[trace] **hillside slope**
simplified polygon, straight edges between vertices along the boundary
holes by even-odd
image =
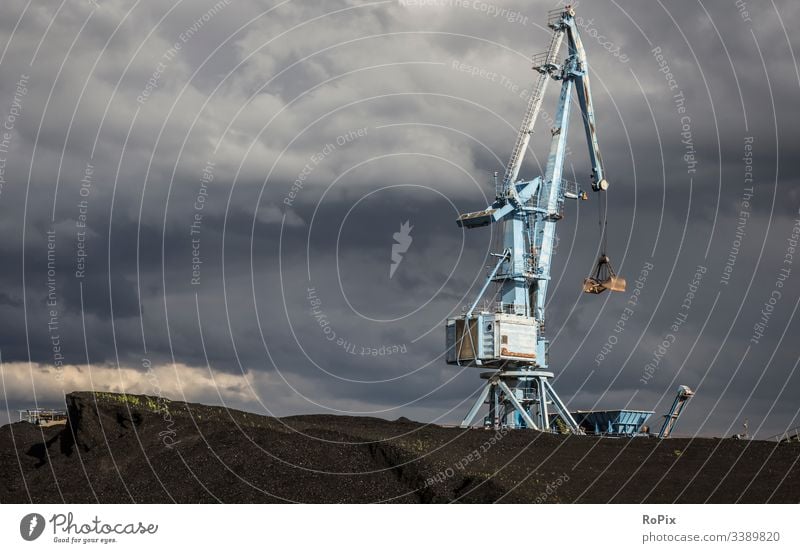
[[[23,422],[0,427],[0,502],[385,502],[718,502],[800,502],[800,444],[710,439],[617,439],[553,435],[527,431],[498,433],[361,417],[303,416],[278,419],[223,408],[169,401],[162,398],[76,391],[66,397],[69,425],[42,429]]]

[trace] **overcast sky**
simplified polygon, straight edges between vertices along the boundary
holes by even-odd
[[[64,392],[92,388],[155,394],[279,415],[327,411],[450,423],[460,420],[481,383],[477,371],[444,364],[444,321],[478,294],[492,251],[492,228],[463,231],[454,224],[458,213],[483,208],[493,198],[492,172],[504,170],[534,77],[529,56],[546,48],[551,32],[544,24],[552,2],[432,1],[72,0],[56,3],[4,0],[0,6],[0,350],[2,357],[3,420],[21,407],[62,405]],[[609,182],[609,254],[630,285],[628,294],[583,295],[580,287],[599,249],[597,198],[568,205],[558,233],[547,325],[556,388],[572,409],[630,407],[665,412],[679,383],[697,391],[678,428],[678,434],[731,435],[748,419],[750,431],[763,438],[798,425],[800,250],[794,250],[800,229],[797,42],[789,34],[800,22],[797,2],[650,2],[599,0],[577,3],[578,20],[590,65],[599,139]],[[521,176],[532,178],[542,174],[558,84],[549,88]],[[579,119],[572,117],[567,177],[588,186],[588,155]],[[412,242],[391,274],[393,236],[407,220]],[[628,303],[638,278],[638,305]]]

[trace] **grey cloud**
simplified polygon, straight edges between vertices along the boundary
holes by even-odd
[[[512,23],[473,9],[342,2],[272,4],[236,1],[207,20],[185,44],[180,37],[217,2],[195,2],[171,4],[102,1],[72,45],[91,9],[69,5],[55,17],[32,66],[29,61],[55,13],[53,6],[31,6],[10,36],[26,2],[3,2],[0,32],[8,48],[0,66],[0,118],[11,107],[20,74],[31,77],[21,115],[15,123],[1,196],[0,340],[4,363],[52,363],[46,296],[46,230],[57,228],[58,311],[68,363],[85,364],[84,323],[90,362],[137,367],[145,354],[156,363],[206,367],[231,377],[248,370],[265,376],[259,392],[281,414],[332,409],[371,410],[427,419],[458,420],[458,403],[477,390],[477,375],[444,365],[441,322],[478,293],[491,249],[491,229],[462,233],[454,223],[456,213],[481,208],[493,195],[491,173],[503,170],[525,102],[518,89],[458,70],[453,61],[490,71],[525,89],[532,84],[528,55],[544,48],[550,32],[541,25],[551,3],[503,2],[529,19]],[[699,388],[683,423],[684,431],[717,434],[738,431],[743,417],[762,424],[765,436],[790,424],[799,379],[791,370],[800,351],[792,336],[797,289],[793,273],[760,343],[752,344],[743,367],[733,376],[781,268],[798,209],[796,145],[798,74],[782,27],[794,28],[799,9],[788,1],[760,11],[745,23],[731,3],[711,2],[702,7],[669,1],[653,5],[630,2],[578,4],[591,66],[601,145],[612,188],[609,200],[611,255],[631,284],[646,261],[655,264],[629,327],[600,367],[594,361],[623,309],[628,295],[584,297],[578,287],[600,249],[596,200],[569,206],[560,227],[548,321],[559,391],[577,408],[627,404],[664,411],[676,383]],[[688,282],[699,263],[709,268],[680,337],[646,386],[637,382],[686,294]],[[752,135],[755,194],[730,283],[719,283],[736,235],[744,185],[744,140]],[[87,270],[82,314],[79,282],[73,275],[81,183],[88,162],[95,168],[88,206]],[[651,50],[660,46],[686,99],[698,171],[688,175],[680,113]],[[585,184],[589,169],[580,122],[572,118],[568,174]],[[393,234],[406,219],[414,226],[412,243],[393,279],[388,275]],[[549,134],[543,114],[523,173],[535,177],[546,161]],[[200,213],[201,284],[192,285],[192,220]],[[307,296],[314,287],[326,319],[345,345],[328,340]],[[157,87],[145,102],[136,102],[176,41],[184,45],[157,76]],[[404,345],[405,353],[386,355],[352,354],[347,344],[367,350]],[[195,207],[208,161],[215,163],[202,210]],[[619,44],[627,63],[605,50],[590,28]],[[553,111],[558,83],[552,83],[543,111]],[[31,399],[17,389],[8,403],[21,406]],[[312,401],[307,402],[285,385],[279,373]],[[261,411],[257,402],[243,399],[241,405]],[[365,135],[336,142],[361,128]]]

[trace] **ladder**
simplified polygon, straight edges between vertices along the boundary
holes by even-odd
[[[507,196],[511,191],[519,173],[524,155],[528,145],[533,128],[541,106],[550,74],[556,67],[555,60],[561,45],[565,29],[556,26],[547,51],[534,57],[534,67],[540,74],[537,82],[529,99],[527,107],[510,160],[509,160],[501,188],[496,191],[498,198]]]
[[[794,428],[767,438],[765,439],[769,441],[775,440],[781,442],[800,441],[800,426]]]

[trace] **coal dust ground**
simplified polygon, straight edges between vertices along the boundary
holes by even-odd
[[[543,434],[533,431],[493,432],[488,430],[448,428],[402,420],[392,422],[375,418],[320,415],[274,418],[216,407],[169,401],[155,397],[83,392],[66,395],[69,424],[43,429],[25,422],[0,427],[0,503],[57,502],[380,502],[669,503],[800,502],[800,444],[726,439],[621,439]]]

